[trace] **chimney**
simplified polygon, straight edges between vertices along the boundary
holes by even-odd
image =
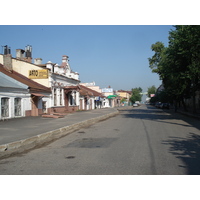
[[[8,71],[10,71],[12,70],[12,57],[10,47],[8,47],[7,45],[5,46],[4,47],[3,64],[4,66]]]
[[[30,63],[32,63],[32,47],[29,45],[28,44],[25,48],[25,50],[21,49],[16,49],[16,57],[17,59],[26,61]]]
[[[11,54],[11,52],[10,47],[9,47],[6,45],[2,47],[4,47],[4,55]]]
[[[29,45],[28,44],[25,48],[25,57],[28,57],[26,58],[31,57],[32,57],[32,47]]]
[[[22,49],[16,49],[16,58],[22,60],[24,59],[24,52],[26,52]]]
[[[25,47],[25,59],[24,60],[30,63],[32,63],[32,46],[28,45]]]
[[[42,58],[35,58],[34,60],[34,64],[38,65],[42,64]]]

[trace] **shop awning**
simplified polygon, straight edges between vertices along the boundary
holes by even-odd
[[[106,98],[111,99],[116,98],[118,95],[110,95]]]

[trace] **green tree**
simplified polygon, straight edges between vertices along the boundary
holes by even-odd
[[[165,89],[165,91],[171,99],[173,99],[176,101],[182,101],[184,106],[183,98],[193,97],[193,112],[197,111],[196,110],[196,106],[195,97],[196,92],[200,87],[200,52],[200,26],[175,26],[175,29],[169,32],[169,43],[168,47],[164,47],[163,42],[157,42],[151,46],[151,50],[155,52],[151,59],[149,57],[149,66],[152,70],[152,72],[157,73],[163,82]]]
[[[130,100],[133,104],[134,103],[137,101],[141,101],[142,97],[141,92],[142,94],[142,88],[140,87],[136,88],[133,88],[132,90],[132,94],[130,98]]]
[[[127,101],[126,98],[122,98],[120,101],[120,103],[123,103]]]
[[[149,58],[149,66],[152,70],[153,73],[156,73],[160,75],[162,74],[162,64],[163,56],[165,56],[164,52],[165,48],[163,43],[161,42],[156,42],[156,43],[151,45],[151,50],[155,52],[153,56],[151,57],[153,58]]]
[[[153,86],[149,87],[147,91],[148,95],[148,97],[152,97],[149,95],[154,94],[156,93],[156,88],[153,84]]]
[[[152,70],[153,73],[157,73],[162,81],[165,89],[165,93],[169,94],[168,95],[168,98],[171,98],[171,100],[175,100],[175,103],[183,99],[184,90],[186,90],[187,86],[187,82],[184,76],[186,74],[182,73],[179,72],[181,72],[182,62],[179,58],[179,55],[177,55],[177,50],[174,46],[164,47],[164,45],[160,42],[158,42],[153,45],[152,46],[152,51],[156,51],[152,58],[149,58],[149,66]],[[157,95],[158,101],[162,101],[160,99],[163,94],[159,95],[158,93]],[[158,45],[161,48],[157,48]]]
[[[200,63],[200,26],[196,26],[191,25],[187,26],[175,26],[175,30],[170,32],[169,40],[169,44],[170,52],[174,54],[174,62],[177,64],[179,72],[179,81],[183,83],[184,88],[182,96],[188,97],[192,96],[193,102],[193,111],[195,114],[196,110],[196,105],[195,98],[196,92],[199,88],[200,84],[199,79],[200,81],[200,67],[199,69]]]

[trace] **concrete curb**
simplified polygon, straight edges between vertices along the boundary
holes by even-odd
[[[119,112],[118,109],[117,111],[98,117],[83,121],[67,126],[41,134],[22,140],[13,142],[11,143],[0,145],[0,159],[4,158],[24,152],[41,146],[47,143],[51,142],[64,136],[68,135],[68,134],[80,129],[81,128],[93,125],[94,124],[103,120],[105,120],[111,117],[112,117],[116,116]]]

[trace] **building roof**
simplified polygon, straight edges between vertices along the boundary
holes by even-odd
[[[80,89],[79,85],[75,85],[77,86],[65,86],[64,89],[66,94],[74,90],[79,91],[77,90],[81,90]]]
[[[84,96],[88,95],[89,96],[96,96],[105,97],[101,94],[103,93],[100,93],[85,86],[81,85],[79,85],[80,87],[80,94]]]
[[[15,71],[14,70],[10,71],[6,70],[2,64],[0,64],[0,72],[1,72],[6,75],[26,85],[32,90],[35,90],[43,92],[47,92],[51,93],[51,88],[49,88],[38,83],[30,79]]]
[[[28,86],[12,78],[1,72],[0,73],[0,87],[9,88],[7,87],[11,88],[26,89],[28,89]]]
[[[116,91],[118,92],[122,92],[131,94],[132,92],[132,91],[120,90]]]

